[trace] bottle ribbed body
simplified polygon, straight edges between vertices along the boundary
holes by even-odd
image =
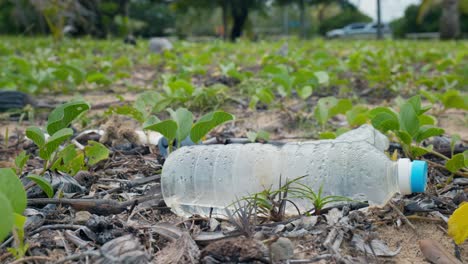
[[[163,195],[167,205],[171,207],[173,211],[180,215],[198,214],[203,215],[226,215],[225,208],[240,198],[259,192],[267,188],[278,188],[281,179],[283,184],[287,181],[306,176],[299,181],[317,191],[323,185],[323,195],[335,195],[344,196],[359,200],[364,200],[376,205],[382,205],[398,191],[397,172],[396,162],[392,162],[382,151],[367,141],[327,140],[299,143],[288,143],[281,147],[265,144],[244,144],[196,146],[184,147],[171,154],[164,165],[162,175],[162,185]],[[296,204],[303,210],[311,209],[312,205],[309,200],[295,199]]]

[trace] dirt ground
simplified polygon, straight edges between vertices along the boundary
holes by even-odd
[[[412,230],[409,226],[404,224],[399,227],[388,225],[383,225],[377,228],[378,237],[386,242],[392,250],[401,247],[401,251],[397,256],[385,259],[381,258],[382,262],[393,263],[427,263],[419,248],[418,240],[423,239],[432,239],[439,242],[451,254],[454,250],[454,244],[445,232],[447,227],[445,223],[436,223],[417,220],[412,222],[417,231]],[[247,110],[231,105],[227,110],[237,116],[234,123],[225,126],[229,126],[228,130],[233,133],[236,137],[243,137],[247,131],[252,130],[256,131],[260,130],[264,130],[270,133],[272,140],[284,140],[288,141],[297,140],[306,140],[310,138],[311,132],[314,128],[309,124],[298,125],[293,123],[298,120],[291,120],[291,116],[287,113],[276,110],[267,110],[257,111]],[[448,135],[455,133],[459,134],[464,141],[468,141],[467,117],[467,113],[462,111],[454,111],[450,110],[439,118],[439,126],[443,127]],[[93,105],[104,105],[108,103],[116,103],[118,101],[114,95],[106,93],[97,92],[84,95],[83,98]],[[27,126],[32,125],[27,121],[23,121],[20,125],[17,121],[2,120],[0,122],[0,134],[5,135],[7,128],[10,134],[16,129],[23,131]],[[463,261],[468,262],[468,241],[460,246],[461,257]],[[72,96],[60,96],[48,98],[41,98],[39,100],[63,102],[69,100]],[[47,109],[41,113],[37,113],[36,120],[41,120],[43,124],[47,115]],[[136,93],[127,93],[122,95],[125,100],[132,101],[136,98]],[[100,114],[108,108],[103,106],[103,108],[91,111],[90,116]],[[2,166],[11,165],[12,160],[1,160]]]

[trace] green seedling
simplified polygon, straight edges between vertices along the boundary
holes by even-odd
[[[263,141],[267,142],[269,140],[270,136],[270,135],[268,132],[261,130],[257,132],[251,131],[247,132],[246,137],[252,142]]]
[[[26,219],[22,214],[26,207],[27,201],[26,193],[22,184],[13,169],[5,168],[0,168],[0,215],[3,217],[0,217],[0,241],[3,241],[11,232],[13,235],[15,243],[15,247],[8,249],[16,258],[20,258],[24,256],[27,249],[28,245],[24,243],[24,224]]]
[[[403,150],[407,156],[413,158],[421,156],[432,151],[430,147],[423,147],[419,144],[424,140],[434,136],[438,136],[444,133],[444,129],[435,126],[436,121],[435,117],[425,114],[431,108],[430,106],[422,107],[420,96],[414,96],[402,104],[398,113],[389,108],[383,107],[377,107],[370,111],[370,115],[372,119],[372,125],[376,128],[385,133],[390,132],[394,134],[402,146]]]
[[[317,193],[310,187],[306,185],[299,182],[295,182],[295,185],[290,188],[291,198],[305,199],[311,202],[313,206],[314,214],[319,215],[321,214],[321,210],[328,204],[340,202],[350,202],[354,200],[343,196],[335,196],[331,195],[327,196],[323,196],[323,183],[319,189]]]
[[[73,144],[66,144],[73,134],[73,130],[67,127],[90,108],[88,103],[81,101],[77,101],[64,104],[57,107],[49,114],[46,130],[50,136],[46,139],[46,134],[40,127],[28,127],[26,130],[26,136],[34,142],[39,147],[39,157],[44,160],[44,165],[40,176],[34,175],[27,176],[41,187],[48,196],[53,196],[53,190],[49,182],[40,177],[49,169],[57,170],[68,173],[72,175],[76,174],[80,170],[85,169],[87,165],[94,165],[99,161],[107,158],[109,153],[108,149],[100,143],[91,141],[89,143],[84,150],[77,150]],[[23,160],[20,156],[18,163]],[[61,150],[59,146],[65,145]],[[86,157],[88,160],[87,164],[85,161]]]
[[[221,111],[217,111],[209,113],[201,117],[197,122],[193,123],[193,114],[188,110],[184,108],[180,108],[175,111],[168,109],[171,116],[171,119],[164,120],[162,121],[155,116],[151,116],[143,125],[143,129],[159,132],[168,140],[170,153],[172,150],[173,141],[177,139],[178,145],[179,148],[181,143],[188,135],[193,143],[198,143],[214,128],[226,122],[234,119],[234,116],[228,113]]]

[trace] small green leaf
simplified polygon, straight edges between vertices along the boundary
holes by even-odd
[[[71,102],[63,104],[57,107],[49,114],[46,129],[51,136],[58,131],[69,126],[76,118],[84,112],[88,111],[90,109],[90,105],[83,101],[77,101],[75,102]]]
[[[0,242],[2,242],[10,233],[13,227],[14,223],[14,213],[9,200],[4,194],[0,192],[0,216],[1,214],[0,221]]]
[[[85,148],[85,154],[88,159],[88,164],[92,166],[103,160],[107,159],[109,156],[109,150],[102,144],[98,142],[94,141],[90,140],[92,141],[88,141],[88,145]]]
[[[441,128],[430,125],[425,125],[420,128],[418,133],[415,138],[417,142],[420,142],[426,139],[434,136],[438,136],[443,134],[444,132],[445,131]]]
[[[385,133],[386,132],[390,130],[393,131],[399,130],[400,126],[398,118],[396,114],[392,112],[384,112],[384,111],[379,113],[373,118],[372,119],[372,125],[377,129]]]
[[[99,85],[108,85],[112,83],[112,82],[105,74],[98,72],[92,72],[87,75],[86,80],[89,83],[95,83]]]
[[[260,140],[268,141],[270,137],[270,134],[267,132],[263,130],[261,130],[257,132],[257,139],[262,139]]]
[[[319,84],[324,85],[328,85],[329,81],[329,76],[327,72],[321,71],[319,71],[314,73],[315,76],[318,80]]]
[[[422,156],[428,153],[429,151],[429,149],[421,147],[412,146],[411,148],[411,152],[413,157],[417,157]]]
[[[338,100],[334,97],[322,97],[324,98],[320,98],[314,111],[314,115],[318,122],[322,125],[326,124],[330,116],[329,111],[338,104]]]
[[[52,165],[51,170],[58,170],[67,173],[71,175],[75,175],[77,173],[81,170],[85,169],[84,158],[84,154],[81,150],[78,153],[74,145],[70,144],[58,152],[56,162]]]
[[[174,120],[170,120],[160,121],[157,117],[153,116],[151,116],[143,125],[143,129],[145,130],[149,130],[158,132],[162,134],[169,142],[172,142],[176,137],[176,133],[178,128],[177,124]]]
[[[27,200],[25,191],[23,186],[21,182],[12,169],[6,168],[0,168],[0,191],[10,202],[12,210],[18,214],[22,214],[26,207]]]
[[[465,163],[465,158],[464,153],[459,153],[455,155],[451,157],[451,159],[447,161],[445,166],[449,171],[454,172],[455,172],[466,166]]]
[[[219,125],[234,119],[234,115],[221,111],[215,111],[217,112],[212,112],[205,115],[197,122],[195,124],[191,129],[190,136],[193,142],[197,143],[204,137],[213,129]]]
[[[459,91],[457,90],[448,90],[443,94],[442,98],[442,102],[445,108],[447,109],[451,108],[468,110],[468,96],[464,95],[460,95]]]
[[[19,155],[16,157],[15,161],[16,171],[18,175],[20,175],[29,158],[29,154],[28,156],[24,150],[22,151],[21,151]]]
[[[429,125],[435,125],[437,123],[437,119],[433,116],[429,115],[423,115],[425,114],[418,116],[420,126]]]
[[[335,133],[330,131],[328,131],[320,133],[319,138],[320,139],[334,139],[336,138],[336,134]]]
[[[408,146],[410,146],[412,142],[412,139],[410,135],[405,131],[399,130],[401,131],[395,131],[396,136],[400,139],[401,142]]]
[[[193,115],[190,111],[185,108],[180,108],[175,111],[171,110],[173,109],[168,109],[169,113],[170,113],[172,118],[177,124],[178,128],[176,134],[176,138],[179,144],[186,138],[189,136],[193,123]]]
[[[306,85],[301,88],[297,89],[297,92],[300,98],[304,100],[308,98],[312,95],[313,91],[312,87],[308,85]]]
[[[358,105],[357,105],[353,107],[353,108],[346,112],[346,116],[348,124],[353,127],[359,126],[367,122],[368,118],[368,109],[366,106]]]
[[[52,186],[50,182],[49,182],[41,176],[32,174],[31,174],[26,177],[36,183],[44,192],[49,198],[52,198],[54,195],[53,187]]]
[[[407,131],[411,136],[415,136],[418,133],[419,129],[419,121],[417,113],[414,107],[411,103],[406,103],[401,106],[399,117],[401,129]]]
[[[257,133],[255,132],[250,131],[246,133],[246,135],[250,142],[255,142],[257,138]]]
[[[28,127],[26,130],[26,136],[34,142],[38,147],[42,147],[45,143],[46,142],[44,133],[39,127],[31,126],[33,127]]]
[[[450,147],[452,155],[453,155],[453,154],[455,147],[456,144],[461,141],[461,139],[460,135],[456,134],[453,134],[451,137]]]
[[[41,148],[40,147],[39,156],[47,161],[52,155],[59,147],[62,143],[69,139],[73,134],[73,130],[69,128],[64,128],[56,132],[50,137],[45,145]]]
[[[329,118],[334,116],[338,114],[344,114],[353,107],[352,106],[351,100],[347,99],[340,99],[335,106],[332,107],[329,111]]]

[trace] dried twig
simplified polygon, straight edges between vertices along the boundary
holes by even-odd
[[[52,258],[44,256],[29,256],[31,257],[26,257],[22,258],[10,263],[11,264],[17,264],[25,262],[36,261],[51,261],[52,259]]]
[[[61,259],[56,262],[55,263],[55,264],[59,264],[68,262],[69,261],[78,260],[84,257],[93,256],[100,256],[100,255],[99,251],[93,250],[89,251],[86,251],[71,255]]]
[[[405,222],[406,223],[407,223],[410,228],[417,233],[417,231],[415,227],[403,213],[391,202],[387,203],[392,207],[392,209],[396,211],[399,216],[402,217]]]

